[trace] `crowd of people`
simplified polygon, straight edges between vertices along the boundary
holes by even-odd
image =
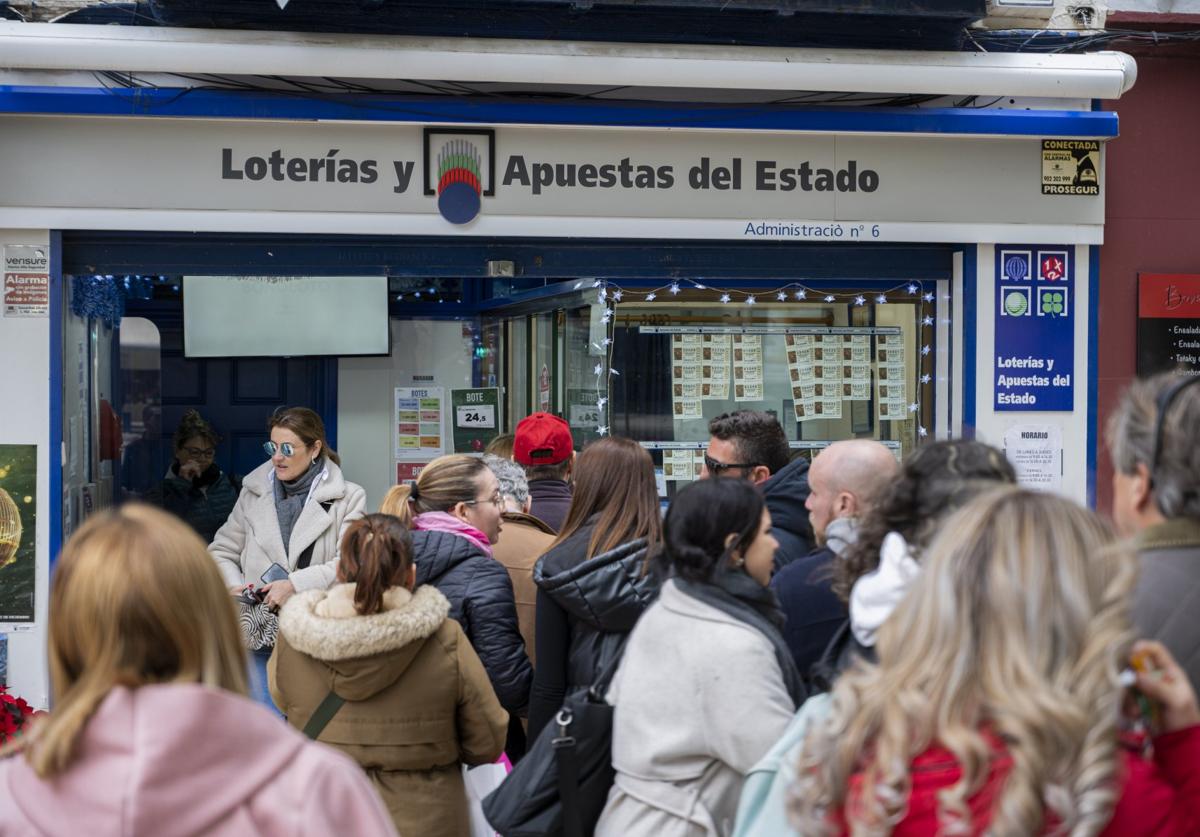
[[[795,455],[772,415],[744,410],[712,419],[702,478],[679,490],[663,512],[650,453],[633,440],[606,436],[577,451],[566,421],[542,412],[527,417],[482,456],[444,455],[386,494],[378,512],[368,513],[363,489],[345,478],[317,413],[293,407],[271,415],[265,464],[236,480],[212,464],[217,435],[195,415],[174,436],[175,459],[154,498],[176,516],[137,502],[94,516],[67,541],[53,579],[49,620],[53,711],[0,762],[0,833],[469,835],[480,831],[471,767],[501,763],[581,782],[554,753],[574,744],[564,706],[586,693],[610,706],[600,801],[527,833],[720,837],[731,835],[1200,835],[1200,444],[1200,379],[1164,374],[1132,384],[1106,430],[1114,468],[1112,523],[1065,498],[1020,487],[1005,454],[977,440],[930,441],[903,458],[869,438],[834,442],[810,459]]]

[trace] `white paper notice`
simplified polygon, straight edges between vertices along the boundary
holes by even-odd
[[[1004,436],[1005,453],[1015,470],[1020,484],[1032,489],[1059,493],[1062,489],[1063,447],[1061,426],[1056,424],[1014,424],[1007,429]]]

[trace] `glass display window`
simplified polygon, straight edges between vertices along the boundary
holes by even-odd
[[[507,397],[513,424],[529,411],[548,408],[570,422],[577,448],[605,433],[630,437],[649,449],[662,478],[660,488],[665,497],[699,476],[711,418],[739,409],[761,410],[777,416],[796,454],[807,456],[835,441],[854,438],[876,439],[901,458],[933,433],[936,381],[947,376],[937,366],[939,356],[937,317],[948,310],[946,299],[937,300],[937,282],[858,283],[812,289],[797,282],[715,289],[693,280],[680,280],[661,288],[589,282],[587,291],[546,297],[538,310],[499,315],[509,333],[507,368],[520,371]]]

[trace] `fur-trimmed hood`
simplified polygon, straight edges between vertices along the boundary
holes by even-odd
[[[278,628],[289,644],[298,651],[324,664],[329,672],[329,687],[348,700],[364,700],[388,687],[404,673],[426,640],[435,634],[447,618],[450,606],[444,595],[432,586],[420,586],[412,593],[398,586],[385,592],[383,612],[366,616],[360,615],[354,609],[355,584],[338,584],[328,590],[315,590],[294,595],[281,609]]]

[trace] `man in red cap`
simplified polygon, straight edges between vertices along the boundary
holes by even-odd
[[[557,533],[565,522],[572,495],[568,482],[575,456],[573,441],[569,425],[561,418],[545,412],[536,412],[520,421],[515,432],[513,459],[525,468],[532,504],[530,513],[545,523]]]

